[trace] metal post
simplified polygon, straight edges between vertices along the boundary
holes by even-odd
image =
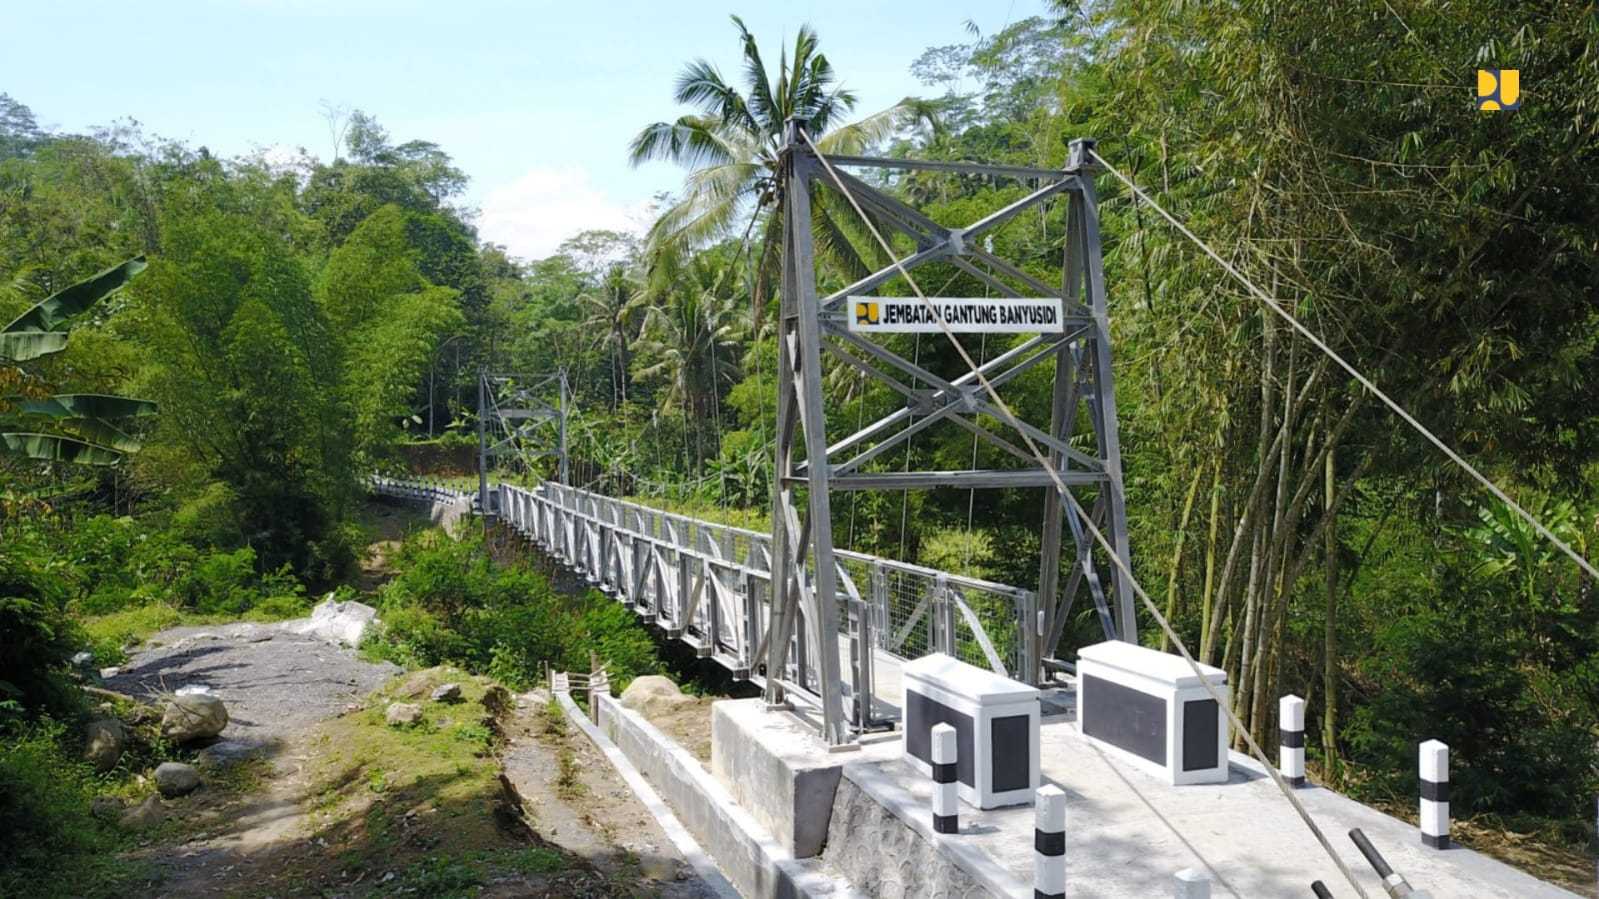
[[[1040,788],[1035,792],[1034,895],[1037,899],[1064,899],[1066,891],[1065,848],[1065,792],[1051,783]]]
[[[843,706],[838,631],[838,600],[831,528],[830,481],[820,360],[822,339],[811,230],[810,187],[815,163],[800,134],[803,123],[792,119],[786,125],[784,168],[786,217],[779,330],[778,431],[773,511],[773,620],[768,642],[767,703],[776,705],[786,700],[780,683],[795,621],[803,609],[815,650],[823,737],[828,746],[842,746],[849,740]],[[802,433],[807,463],[803,477],[796,470],[796,430]],[[796,489],[802,485],[806,492],[805,518],[800,519]]]
[[[1420,803],[1419,814],[1423,844],[1435,849],[1446,849],[1450,847],[1450,804],[1448,758],[1449,746],[1437,740],[1428,740],[1419,746]]]
[[[480,368],[478,382],[477,424],[479,443],[478,473],[479,477],[479,512],[486,522],[488,514],[487,481],[487,466],[488,450],[486,426],[488,411],[486,373]]]
[[[1177,872],[1174,879],[1174,899],[1211,899],[1211,880],[1207,874],[1197,869],[1190,868]]]
[[[957,834],[959,830],[957,769],[957,735],[955,729],[946,722],[931,726],[931,764],[933,785],[932,800],[933,830],[939,834]]]
[[[559,481],[564,485],[570,485],[568,446],[568,428],[569,386],[566,372],[564,368],[559,373],[560,392],[559,405],[558,438],[559,443],[558,472]]]
[[[1280,771],[1285,781],[1296,788],[1306,783],[1305,772],[1304,724],[1305,703],[1302,698],[1291,694],[1281,698],[1279,703]]]

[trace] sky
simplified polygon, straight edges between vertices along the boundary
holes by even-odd
[[[285,154],[301,147],[326,160],[334,148],[325,108],[361,109],[374,116],[397,143],[418,138],[437,142],[472,179],[461,205],[478,209],[479,235],[526,259],[548,256],[563,239],[585,228],[641,229],[653,195],[680,185],[682,171],[664,162],[630,168],[625,146],[644,125],[683,113],[671,100],[672,81],[688,59],[706,56],[730,79],[740,75],[738,40],[728,14],[738,12],[756,35],[769,68],[803,22],[818,29],[822,48],[847,87],[857,92],[862,116],[928,90],[911,77],[908,66],[928,47],[966,41],[968,19],[986,35],[1043,10],[1043,0],[795,0],[784,2],[585,0],[148,0],[142,3],[58,1],[14,4],[0,34],[0,91],[31,107],[45,128],[79,132],[130,117],[149,133],[208,148],[216,155]]]

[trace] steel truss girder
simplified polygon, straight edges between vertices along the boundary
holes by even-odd
[[[829,744],[845,743],[861,721],[846,722],[837,639],[841,596],[832,542],[830,493],[834,490],[890,490],[946,488],[1044,489],[1043,549],[1040,560],[1040,591],[1022,597],[1022,668],[1012,675],[1036,684],[1043,674],[1043,659],[1054,650],[1078,585],[1088,582],[1108,637],[1137,640],[1131,585],[1095,551],[1075,510],[1053,486],[1092,491],[1095,525],[1108,535],[1122,563],[1129,563],[1125,510],[1096,196],[1083,142],[1074,142],[1068,166],[1060,171],[863,157],[828,157],[831,165],[933,170],[1033,180],[1037,189],[964,228],[950,228],[845,173],[824,170],[795,122],[788,123],[780,183],[786,200],[778,343],[776,474],[773,484],[772,611],[764,645],[768,672],[785,672],[790,651],[809,652],[817,678],[823,736]],[[1016,297],[1019,289],[1062,300],[1067,333],[1032,337],[979,367],[995,390],[1051,358],[1056,366],[1048,429],[1008,417],[979,386],[973,372],[946,379],[845,327],[846,297],[876,289],[910,269],[945,260],[1001,294]],[[915,250],[839,291],[818,297],[810,212],[813,181],[838,191],[834,176],[873,221],[911,239]],[[884,450],[944,421],[961,427],[1029,464],[1008,470],[871,472],[861,470]],[[1067,233],[1061,285],[1054,288],[977,245],[976,237],[1057,196],[1067,201]],[[824,351],[906,398],[906,405],[828,446],[820,362]],[[1045,463],[980,423],[980,416],[1024,437],[1045,454]],[[1069,523],[1074,562],[1066,594],[1060,591],[1061,543]],[[767,703],[785,703],[785,685],[776,677],[766,678]],[[804,616],[807,645],[790,650],[794,622]],[[1080,418],[1090,433],[1074,436]]]

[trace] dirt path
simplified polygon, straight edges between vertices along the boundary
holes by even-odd
[[[224,701],[231,719],[220,740],[202,752],[229,765],[251,759],[246,795],[204,790],[181,802],[182,830],[190,838],[177,846],[152,847],[144,853],[164,874],[156,893],[165,896],[209,896],[244,888],[256,877],[251,858],[291,848],[310,832],[302,802],[309,788],[305,766],[312,753],[309,737],[317,724],[335,716],[401,671],[396,665],[363,661],[353,651],[289,632],[275,625],[241,624],[206,628],[178,628],[156,635],[105,686],[141,700],[182,688],[204,687]]]
[[[507,731],[508,743],[504,756],[505,776],[520,799],[534,829],[544,838],[566,850],[584,856],[600,870],[617,880],[636,880],[644,894],[672,899],[712,899],[717,895],[684,860],[657,821],[635,797],[603,755],[550,704],[547,692],[535,691],[518,697],[518,708]]]

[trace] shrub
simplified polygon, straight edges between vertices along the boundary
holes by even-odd
[[[173,513],[170,528],[175,537],[194,546],[213,549],[231,549],[242,545],[247,541],[240,525],[241,515],[236,493],[226,484],[214,481],[185,502]]]
[[[42,711],[66,712],[75,708],[79,700],[65,675],[72,655],[82,646],[82,636],[66,612],[66,596],[60,579],[42,565],[16,552],[0,552],[0,701],[9,704],[0,708],[0,724],[19,713],[30,715]]]
[[[384,589],[381,600],[384,624],[367,651],[374,656],[422,668],[450,662],[477,673],[488,674],[514,688],[523,689],[537,682],[545,664],[569,670],[587,670],[591,649],[609,662],[614,678],[623,685],[637,674],[658,671],[652,640],[632,615],[596,591],[577,596],[560,595],[545,577],[522,566],[495,567],[478,540],[455,542],[428,533],[409,539],[394,557],[400,572]]]
[[[310,612],[311,602],[301,594],[280,594],[267,597],[254,604],[244,617],[254,620],[273,621],[304,616]]]
[[[181,585],[179,596],[185,607],[207,614],[239,614],[247,610],[257,597],[256,555],[252,549],[246,547],[230,552],[213,552],[201,558]]]
[[[119,837],[111,826],[97,821],[89,811],[95,783],[91,769],[66,748],[65,730],[48,718],[23,728],[0,729],[0,833],[6,834],[6,862],[0,865],[0,896],[63,896],[116,895],[122,892],[116,880],[138,874],[114,856]]]

